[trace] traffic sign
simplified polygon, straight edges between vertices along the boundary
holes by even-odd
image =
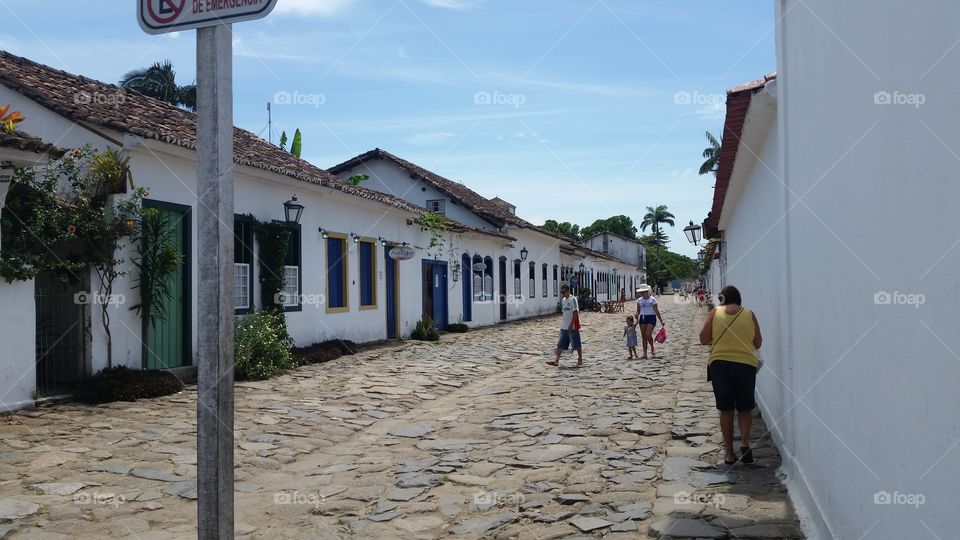
[[[138,20],[142,29],[148,34],[159,34],[263,18],[271,12],[278,0],[138,0]]]

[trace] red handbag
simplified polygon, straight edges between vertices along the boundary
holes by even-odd
[[[661,343],[661,344],[665,342],[667,338],[667,332],[665,326],[662,326],[660,330],[656,335],[654,339],[657,343]]]

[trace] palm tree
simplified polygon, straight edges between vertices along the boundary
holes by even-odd
[[[666,205],[660,205],[656,207],[647,207],[647,212],[644,216],[640,226],[641,230],[646,232],[647,228],[652,228],[652,235],[657,245],[662,247],[666,242],[665,234],[661,230],[660,224],[667,224],[671,226],[675,225],[675,216],[669,212]]]
[[[667,241],[666,236],[661,230],[660,224],[667,224],[674,227],[675,216],[669,212],[666,205],[658,205],[656,208],[647,206],[647,212],[644,216],[640,225],[641,231],[646,231],[649,227],[652,231],[652,238],[657,247],[656,253],[658,264],[658,268],[662,268],[662,249]],[[655,282],[659,284],[660,276],[654,275]],[[656,274],[661,272],[654,272]]]
[[[148,67],[133,70],[124,75],[119,83],[122,87],[138,91],[142,93],[173,105],[196,111],[196,84],[181,86],[176,85],[176,74],[170,61],[166,60]]]
[[[719,160],[721,147],[721,143],[708,131],[705,135],[710,146],[705,149],[702,155],[706,159],[699,170],[699,174],[702,175],[712,172],[716,172]]]

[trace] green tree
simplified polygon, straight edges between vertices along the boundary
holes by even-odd
[[[119,82],[120,86],[133,90],[176,106],[187,108],[195,112],[197,101],[195,84],[179,86],[176,81],[176,73],[173,68],[171,61],[165,60],[148,67],[132,70],[125,74]]]
[[[648,257],[648,275],[653,277],[657,284],[667,283],[667,271],[663,256],[668,239],[662,229],[661,224],[674,225],[675,216],[669,212],[666,205],[659,205],[655,207],[647,207],[647,212],[644,216],[640,226],[641,230],[645,231],[649,228],[652,232],[648,245],[656,246],[652,257]]]
[[[650,281],[662,287],[665,286],[675,279],[697,279],[699,267],[696,261],[688,257],[667,250],[663,250],[656,256],[648,259],[647,272]]]
[[[705,135],[709,145],[703,152],[702,155],[705,160],[699,170],[699,174],[702,175],[712,172],[716,172],[719,162],[721,144],[708,130]]]
[[[589,226],[584,228],[581,232],[581,237],[586,238],[602,232],[608,232],[632,239],[636,239],[638,230],[630,217],[623,215],[618,215],[605,219],[599,219],[595,221]]]
[[[579,241],[582,237],[579,225],[572,224],[569,222],[565,222],[559,223],[554,220],[547,220],[542,227],[544,229],[558,235],[566,237],[574,241]]]

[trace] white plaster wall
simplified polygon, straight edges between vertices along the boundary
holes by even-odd
[[[33,393],[36,387],[36,373],[35,369],[36,355],[34,338],[36,323],[33,280],[10,283],[0,280],[0,303],[3,322],[0,326],[0,390],[0,413],[33,405]]]
[[[754,168],[749,178],[736,180],[745,184],[742,194],[731,214],[731,220],[724,234],[727,253],[726,284],[735,286],[740,290],[745,307],[752,309],[759,321],[764,339],[761,354],[765,364],[757,380],[757,395],[768,429],[782,432],[787,426],[783,415],[793,403],[793,396],[786,387],[790,366],[783,361],[781,328],[783,285],[781,277],[783,261],[783,206],[784,186],[780,169],[780,141],[775,125],[762,147],[743,151],[756,153],[760,161]],[[715,294],[720,293],[719,276],[715,275],[718,281],[711,290]]]
[[[358,174],[367,174],[370,178],[361,185],[366,188],[394,195],[425,208],[427,200],[445,199],[445,215],[452,220],[474,227],[487,230],[495,230],[494,226],[476,215],[461,205],[455,203],[448,197],[428,184],[416,179],[412,179],[408,173],[388,160],[371,160],[339,175],[345,179]]]
[[[873,538],[955,537],[958,457],[960,387],[960,311],[956,310],[960,293],[960,252],[954,245],[960,185],[955,180],[960,134],[956,129],[956,97],[960,91],[955,44],[960,18],[960,3],[938,0],[918,9],[906,4],[870,5],[822,0],[789,1],[780,4],[778,67],[782,77],[779,120],[784,126],[787,184],[803,201],[788,214],[784,238],[788,255],[784,306],[788,330],[785,361],[793,371],[787,383],[800,400],[788,419],[796,427],[788,435],[793,493],[815,506],[823,521],[814,523],[821,537],[859,538],[868,532]],[[920,93],[926,98],[923,106],[874,104],[876,92]],[[876,305],[873,296],[882,291],[926,295],[923,305]],[[873,504],[876,492],[924,495],[922,506]]]

